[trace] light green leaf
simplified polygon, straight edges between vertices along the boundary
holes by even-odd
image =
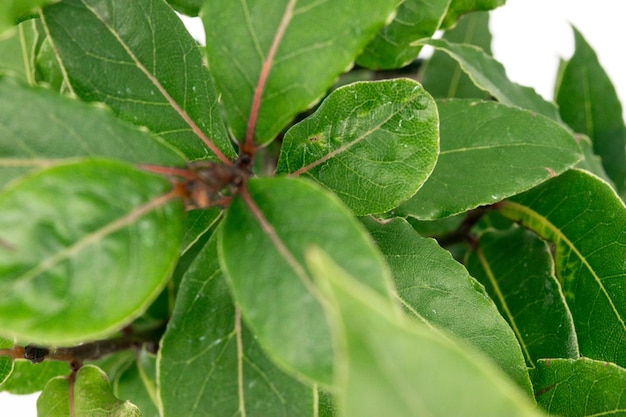
[[[332,190],[358,215],[386,212],[412,196],[424,182],[434,167],[438,151],[438,117],[435,103],[419,84],[407,79],[374,82],[364,82],[352,84],[338,89],[331,94],[314,114],[289,130],[284,138],[277,170],[280,173],[302,174],[312,178]]]
[[[381,296],[357,281],[322,251],[311,248],[308,253],[307,261],[315,279],[323,294],[337,349],[336,399],[337,407],[345,417],[416,416],[534,416],[542,415],[531,402],[500,370],[470,347],[460,342],[456,343],[419,323],[409,320],[394,309]]]
[[[501,103],[526,109],[548,117],[556,121],[560,121],[558,110],[554,104],[545,100],[531,88],[522,86],[509,80],[502,64],[497,61],[477,46],[464,44],[454,44],[442,39],[426,39],[417,43],[433,46],[436,50],[447,53],[451,58],[455,59],[466,74],[470,77],[477,87],[487,92]]]
[[[37,8],[52,3],[58,2],[60,0],[3,0],[2,8],[0,6],[0,36],[15,25],[19,19],[27,17],[30,14],[34,14]]]
[[[569,168],[581,158],[581,152],[571,133],[560,124],[538,114],[492,102],[452,99],[438,102],[440,117],[440,154],[433,173],[413,198],[398,208],[397,213],[416,217],[424,220],[440,218],[463,212],[481,205],[492,204],[514,194],[524,191]]]
[[[50,91],[37,87],[28,87],[8,77],[0,77],[0,189],[12,179],[31,171],[60,163],[65,159],[89,156],[114,158],[133,163],[158,164],[180,166],[184,164],[184,158],[169,145],[160,139],[115,118],[110,112],[98,107],[60,96]],[[27,107],[28,112],[23,111]]]
[[[506,0],[452,0],[442,24],[443,29],[452,28],[462,15],[474,11],[485,11],[494,9],[504,4]]]
[[[595,359],[614,362],[623,366],[626,362],[626,295],[623,284],[626,274],[626,207],[609,186],[598,178],[583,171],[571,170],[525,193],[502,202],[499,206],[501,214],[520,222],[554,244],[555,269],[574,320],[581,355]]]
[[[531,372],[536,389],[537,402],[553,415],[572,416],[622,416],[626,411],[626,370],[611,363],[597,361],[586,358],[576,360],[566,359],[547,359],[539,361],[536,369]]]
[[[315,289],[304,263],[304,251],[314,244],[333,254],[338,263],[391,302],[391,278],[383,259],[368,234],[342,203],[333,194],[304,179],[278,177],[253,179],[248,182],[250,196],[237,197],[229,207],[220,232],[220,253],[223,270],[229,279],[235,299],[245,319],[270,358],[282,367],[312,381],[330,385],[332,380],[333,352],[329,328]]]
[[[0,74],[9,76],[20,79],[25,82],[34,83],[34,56],[37,50],[38,36],[38,32],[36,28],[36,24],[34,20],[29,20],[18,25],[14,31],[0,36]]]
[[[49,33],[73,92],[84,100],[104,102],[114,110],[121,118],[134,124],[147,127],[173,145],[190,159],[215,159],[215,151],[233,158],[234,151],[224,128],[217,94],[198,47],[174,11],[163,1],[87,0],[67,0],[59,4],[47,7],[41,17]],[[207,147],[212,143],[215,148],[211,153]]]
[[[66,417],[70,415],[77,417],[141,417],[142,413],[136,406],[127,401],[122,401],[114,396],[106,375],[101,369],[92,365],[85,365],[77,372],[74,383],[70,384],[68,378],[58,377],[50,380],[37,402],[38,417]],[[73,390],[73,405],[69,400],[69,390]]]
[[[18,360],[14,362],[14,367],[13,371],[4,384],[0,385],[0,391],[5,391],[14,394],[21,395],[35,393],[43,390],[48,381],[53,378],[59,376],[67,376],[70,371],[66,362],[45,361],[41,363],[34,364],[25,360]]]
[[[262,144],[270,141],[293,120],[296,115],[310,107],[324,95],[339,75],[351,67],[354,61],[366,45],[384,25],[400,2],[399,0],[369,0],[315,1],[277,0],[247,1],[207,1],[201,13],[207,37],[207,51],[209,66],[221,93],[230,126],[236,139],[242,142],[247,136],[246,132],[249,123],[254,130],[250,139]],[[254,95],[258,85],[262,85],[258,114],[251,112]],[[266,82],[259,84],[262,77],[267,77]],[[251,113],[255,119],[249,122]]]
[[[554,275],[554,264],[548,246],[533,233],[517,227],[502,231],[489,231],[481,235],[476,249],[465,262],[471,274],[482,282],[504,317],[509,323],[520,343],[529,367],[535,367],[538,359],[547,357],[578,358],[579,354],[574,324],[557,279]]]
[[[220,271],[217,255],[216,238],[214,234],[190,267],[181,284],[174,312],[162,342],[159,354],[159,394],[164,417],[196,417],[222,415],[227,416],[313,416],[314,390],[280,371],[263,353],[254,334],[250,332],[233,305],[228,285]]]
[[[85,160],[40,171],[14,182],[0,193],[0,236],[7,246],[0,249],[0,333],[17,336],[21,340],[53,345],[67,345],[106,335],[122,327],[143,312],[161,291],[171,272],[177,259],[182,231],[182,203],[169,194],[170,184],[164,179],[117,162],[101,160]]]
[[[514,334],[480,284],[470,276],[463,266],[454,260],[447,251],[441,248],[433,239],[421,238],[404,219],[395,219],[390,222],[381,224],[373,220],[363,220],[375,240],[390,266],[397,290],[397,295],[408,314],[437,328],[446,330],[482,351],[501,367],[504,372],[531,396],[532,389],[523,356]]]
[[[376,36],[367,46],[361,55],[357,58],[357,63],[362,66],[373,69],[391,69],[403,67],[415,59],[421,49],[421,46],[412,46],[411,43],[422,38],[431,37],[439,27],[449,5],[452,0],[405,0],[398,9],[394,20],[379,31]]]
[[[622,114],[622,106],[612,83],[605,71],[599,63],[597,55],[578,30],[574,28],[575,42],[575,53],[562,69],[555,96],[560,109],[562,119],[577,132],[588,135],[592,140],[595,153],[601,156],[605,171],[616,185],[619,193],[626,197],[626,129]]]
[[[14,361],[12,357],[8,356],[4,356],[0,354],[0,391],[4,389],[3,384],[9,377],[13,371],[14,367]],[[0,352],[4,349],[10,350],[14,345],[13,341],[8,339],[0,338]]]

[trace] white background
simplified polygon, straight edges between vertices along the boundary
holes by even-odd
[[[626,98],[626,61],[623,44],[626,40],[626,25],[624,18],[626,3],[620,0],[508,0],[507,4],[492,13],[491,28],[494,36],[493,51],[496,58],[503,63],[510,78],[518,83],[533,87],[547,99],[552,99],[554,84],[559,58],[569,58],[573,52],[574,43],[570,23],[575,25],[596,51],[602,64],[617,88],[618,94],[623,103]],[[23,396],[13,396],[0,392],[0,417],[36,417],[35,403],[37,395]],[[194,33],[197,38],[203,35]]]

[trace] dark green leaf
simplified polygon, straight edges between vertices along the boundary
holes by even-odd
[[[594,359],[610,361],[622,365],[626,364],[626,295],[623,282],[626,277],[626,207],[609,186],[598,178],[583,171],[571,170],[525,193],[502,202],[499,207],[502,214],[523,224],[554,244],[556,274],[559,279],[573,318],[581,354]]]
[[[446,330],[482,351],[498,364],[521,388],[531,395],[532,389],[520,347],[513,333],[479,283],[472,278],[461,264],[457,262],[433,240],[420,237],[405,220],[395,219],[391,222],[381,224],[373,220],[364,221],[390,266],[397,290],[397,295],[409,315],[438,328]]]
[[[7,245],[0,249],[0,328],[2,333],[16,336],[20,339],[55,345],[66,345],[109,334],[137,317],[161,291],[173,268],[178,253],[182,231],[182,204],[169,192],[170,184],[164,179],[120,163],[102,160],[85,160],[40,171],[14,182],[0,193],[0,236]]]
[[[314,390],[295,380],[278,369],[263,353],[254,334],[250,333],[233,304],[227,282],[220,271],[217,256],[216,239],[214,235],[190,267],[182,282],[173,315],[161,345],[159,361],[159,394],[164,417],[196,417],[220,415],[229,416],[300,416],[313,415]]]
[[[207,1],[201,13],[207,36],[207,51],[210,68],[223,99],[230,126],[236,139],[241,141],[245,138],[255,91],[261,77],[267,77],[259,104],[258,117],[254,123],[254,139],[261,144],[270,141],[299,113],[310,107],[324,95],[338,75],[350,68],[358,55],[390,17],[400,2],[396,0],[360,0],[301,2],[294,0],[267,0],[263,1]],[[273,43],[276,49],[273,56],[271,48]]]
[[[285,136],[277,169],[279,173],[303,174],[312,178],[334,191],[358,215],[386,212],[412,196],[424,182],[434,167],[437,157],[439,143],[437,110],[434,102],[418,83],[407,79],[356,83],[338,89],[331,94],[314,114],[289,130]]]
[[[172,144],[190,159],[216,158],[202,142],[201,137],[211,141],[226,157],[233,157],[234,151],[223,125],[218,97],[197,45],[173,10],[163,1],[85,0],[66,0],[62,3],[45,8],[42,18],[48,30],[74,93],[86,101],[98,101],[106,103],[122,118],[134,124],[145,126]]]
[[[452,0],[442,24],[442,28],[449,28],[453,27],[459,18],[464,14],[475,11],[485,11],[494,9],[504,4],[506,0]]]
[[[574,165],[581,157],[580,150],[571,133],[561,125],[545,117],[521,109],[508,107],[498,103],[451,99],[439,102],[441,146],[439,158],[432,174],[414,197],[398,209],[397,213],[428,220],[456,214],[481,205],[491,204],[532,187]]]
[[[0,188],[10,180],[27,172],[59,163],[64,159],[88,156],[114,158],[133,163],[158,164],[180,166],[185,163],[182,156],[159,138],[118,120],[108,111],[97,106],[87,105],[78,101],[59,96],[50,91],[34,87],[28,87],[8,77],[0,78]]]
[[[438,28],[447,10],[451,0],[405,0],[400,6],[393,21],[378,32],[376,36],[367,46],[357,60],[358,65],[374,69],[391,69],[403,67],[415,59],[421,49],[421,46],[412,46],[411,43],[419,39],[432,36]]]
[[[596,361],[584,358],[578,360],[564,359],[547,359],[539,361],[536,368],[532,373],[536,394],[537,402],[553,415],[572,416],[623,416],[626,411],[626,370],[611,363]]]
[[[575,168],[585,170],[599,177],[605,181],[615,189],[616,189],[615,185],[611,179],[608,176],[602,164],[602,160],[593,152],[593,145],[590,138],[585,135],[576,135],[580,147],[585,158],[575,165]]]
[[[202,6],[205,2],[205,0],[166,0],[173,8],[179,12],[189,16],[198,16],[200,10]]]
[[[187,211],[185,219],[185,232],[181,249],[182,254],[186,253],[195,243],[218,223],[221,218],[222,211],[216,207],[212,207],[207,209],[195,210]]]
[[[123,398],[128,400],[137,406],[142,412],[142,417],[159,417],[160,415],[156,405],[158,400],[157,398],[156,375],[156,357],[143,351],[136,355],[134,359],[124,371],[118,373],[112,383],[115,397]]]
[[[537,359],[550,357],[569,358],[578,358],[579,354],[574,324],[557,279],[554,275],[554,265],[548,246],[533,233],[520,228],[516,227],[503,231],[490,231],[483,234],[478,243],[478,250],[472,253],[466,263],[471,274],[482,282],[517,336],[529,367],[535,367]]]
[[[346,207],[333,195],[313,183],[299,178],[280,178],[254,179],[249,182],[249,195],[235,199],[227,212],[221,232],[221,254],[224,273],[229,277],[235,299],[252,331],[256,334],[267,353],[278,364],[311,380],[331,385],[333,353],[330,332],[318,296],[304,263],[304,251],[312,245],[320,246],[334,257],[341,266],[390,300],[392,283],[388,269],[370,237]]]
[[[341,268],[326,254],[313,248],[308,251],[307,259],[317,284],[326,300],[324,304],[331,323],[337,348],[336,401],[337,407],[345,417],[416,416],[538,416],[542,415],[527,397],[494,365],[467,345],[452,340],[397,312],[384,298],[360,283]]]
[[[21,395],[35,393],[43,390],[48,381],[52,378],[59,376],[67,376],[70,371],[68,365],[63,362],[45,361],[41,363],[35,364],[25,360],[18,360],[14,362],[14,370],[4,384],[0,385],[0,391],[5,391],[14,394]]]
[[[613,181],[622,195],[626,195],[626,127],[623,120],[622,107],[614,87],[598,60],[597,55],[578,30],[574,29],[576,47],[574,55],[561,71],[560,78],[555,95],[563,120],[577,132],[588,135],[592,139],[594,151],[601,157],[603,165],[608,175]]]
[[[2,8],[0,6],[0,35],[15,25],[19,19],[24,18],[29,15],[34,14],[36,9],[45,5],[57,2],[58,0],[3,0]]]

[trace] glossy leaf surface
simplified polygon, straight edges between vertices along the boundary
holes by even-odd
[[[532,190],[503,202],[500,208],[502,214],[523,224],[554,244],[555,269],[574,320],[581,355],[595,359],[610,361],[622,365],[626,364],[626,294],[623,289],[626,276],[626,209],[623,203],[608,185],[596,177],[583,171],[571,170],[539,186]]]
[[[561,125],[543,116],[497,103],[455,99],[438,102],[441,129],[440,152],[434,172],[413,198],[399,208],[396,212],[427,220],[453,215],[481,205],[494,203],[514,194],[524,191],[569,168],[581,158],[580,149],[571,134]]]
[[[563,358],[578,358],[579,354],[574,324],[557,279],[554,275],[554,265],[548,246],[533,233],[516,227],[505,231],[489,231],[483,234],[478,242],[477,251],[471,253],[467,262],[468,269],[472,275],[481,281],[498,307],[502,315],[509,323],[519,341],[529,367],[535,367],[537,359],[554,357]]]
[[[521,350],[513,333],[479,283],[472,278],[461,264],[456,261],[432,239],[421,238],[405,220],[396,219],[388,223],[381,224],[373,220],[366,220],[365,224],[385,257],[391,269],[397,291],[397,295],[409,315],[440,329],[450,332],[488,355],[523,389],[530,395],[532,390]]]
[[[141,313],[159,293],[172,270],[178,253],[182,224],[182,204],[166,194],[170,187],[169,182],[159,177],[116,162],[101,160],[85,160],[40,171],[12,184],[0,193],[0,235],[6,244],[0,251],[0,331],[24,340],[57,345],[66,345],[107,334],[122,327]]]
[[[410,320],[398,313],[387,301],[349,275],[320,250],[310,250],[308,260],[316,281],[326,299],[327,312],[332,323],[333,334],[338,347],[336,385],[337,406],[346,417],[410,416],[439,415],[444,416],[461,415],[484,416],[537,416],[542,415],[522,393],[492,364],[467,345],[458,344],[421,324]]]
[[[601,156],[604,168],[623,196],[626,192],[626,127],[624,123],[621,104],[614,87],[611,81],[599,62],[597,55],[578,30],[574,29],[575,41],[575,53],[562,70],[555,95],[563,120],[577,132],[588,135],[592,139],[594,151]]]
[[[297,1],[293,0],[246,1],[206,2],[201,14],[207,37],[207,50],[209,65],[221,93],[230,126],[236,139],[241,141],[245,138],[255,90],[261,77],[267,77],[255,126],[254,137],[259,144],[272,140],[299,113],[310,107],[324,95],[338,75],[350,68],[356,58],[392,14],[400,1],[396,0]],[[275,44],[275,56],[271,51]]]
[[[476,11],[485,11],[494,9],[504,4],[506,0],[452,0],[449,7],[446,15],[442,24],[442,28],[450,28],[455,25],[458,19],[464,14]]]
[[[578,360],[558,359],[547,359],[539,361],[536,369],[532,372],[534,384],[536,388],[536,396],[538,403],[553,415],[574,416],[622,416],[626,411],[626,370],[611,363],[597,361],[586,358],[582,358]]]
[[[367,46],[357,60],[358,65],[374,69],[391,69],[403,67],[415,59],[422,47],[418,46],[412,46],[411,43],[419,39],[432,36],[438,28],[452,0],[406,0],[399,6],[394,20],[379,31],[376,36]]]
[[[358,215],[386,212],[411,197],[424,182],[434,167],[437,157],[439,141],[437,108],[433,100],[418,83],[407,79],[375,82],[364,82],[348,85],[333,92],[313,115],[289,130],[285,136],[277,169],[278,173],[294,173],[313,178],[333,191]]]
[[[159,363],[159,394],[164,417],[195,417],[219,415],[240,416],[246,415],[273,416],[313,416],[314,389],[306,386],[280,371],[261,350],[258,342],[242,320],[233,303],[228,285],[219,267],[217,256],[216,239],[214,234],[188,270],[181,284],[173,315],[161,344]]]
[[[220,254],[224,273],[228,276],[236,302],[240,307],[244,318],[270,357],[277,363],[310,379],[327,385],[331,385],[333,352],[329,328],[315,289],[304,263],[304,251],[313,244],[331,253],[340,265],[383,296],[390,298],[391,279],[383,259],[367,233],[342,203],[331,194],[313,183],[298,178],[279,178],[253,179],[248,182],[250,195],[255,203],[246,202],[240,197],[234,200],[228,211],[221,230]]]
[[[174,12],[164,1],[86,0],[67,0],[44,10],[43,21],[48,30],[74,93],[86,101],[98,101],[106,103],[122,118],[134,124],[147,127],[180,150],[188,159],[215,158],[198,136],[208,137],[223,154],[232,158],[234,151],[223,125],[218,97],[197,45]]]

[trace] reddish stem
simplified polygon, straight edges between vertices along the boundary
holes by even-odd
[[[139,168],[155,173],[165,175],[171,175],[180,177],[184,178],[188,180],[192,180],[196,178],[196,176],[194,172],[188,169],[175,168],[162,166],[145,164],[141,164]]]

